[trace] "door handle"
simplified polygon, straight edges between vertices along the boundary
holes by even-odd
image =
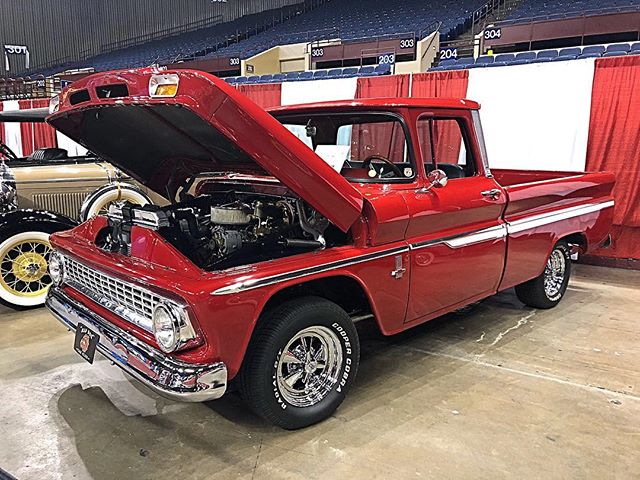
[[[482,196],[490,198],[492,200],[498,200],[503,192],[499,189],[492,189],[490,190],[482,191],[481,194]]]

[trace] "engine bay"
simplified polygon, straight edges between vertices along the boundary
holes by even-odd
[[[130,255],[131,226],[136,225],[155,230],[201,269],[213,271],[348,243],[349,237],[334,226],[324,217],[297,197],[232,189],[186,199],[178,203],[163,207],[152,205],[142,207],[126,203],[111,206],[107,215],[109,224],[98,236],[96,243],[105,250]]]

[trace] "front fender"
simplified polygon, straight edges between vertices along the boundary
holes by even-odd
[[[23,209],[21,210],[15,210],[8,212],[0,213],[0,232],[18,227],[34,225],[37,224],[41,230],[42,228],[49,233],[70,229],[78,225],[76,221],[64,215],[52,212],[29,209]]]

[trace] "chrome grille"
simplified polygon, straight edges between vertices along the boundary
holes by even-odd
[[[139,326],[147,331],[152,332],[152,315],[156,306],[163,301],[161,297],[134,285],[114,278],[69,258],[65,256],[65,264],[64,283],[73,287],[97,303],[125,319]]]
[[[81,207],[84,201],[87,196],[87,192],[73,192],[69,193],[56,193],[34,194],[33,197],[34,208],[63,214],[71,218],[78,219]]]

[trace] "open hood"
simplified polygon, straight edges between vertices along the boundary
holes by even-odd
[[[203,72],[186,70],[160,71],[154,68],[95,74],[84,78],[64,90],[53,104],[54,113],[46,119],[53,127],[163,196],[172,199],[188,179],[211,173],[233,172],[274,176],[343,231],[347,231],[361,214],[363,198],[360,192],[269,114],[224,81]]]
[[[44,122],[49,113],[49,109],[47,107],[43,108],[37,108],[9,111],[0,111],[0,122],[28,122],[39,123]]]

